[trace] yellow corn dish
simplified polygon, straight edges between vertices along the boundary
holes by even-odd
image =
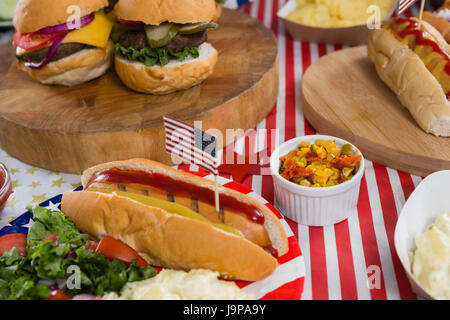
[[[296,0],[298,5],[297,9],[287,16],[287,19],[301,24],[315,27],[332,28],[347,27],[366,24],[373,12],[367,12],[368,8],[373,5],[377,6],[380,10],[380,19],[385,18],[391,11],[396,2],[392,0]]]
[[[350,144],[345,144],[341,147],[337,147],[336,142],[331,140],[322,140],[318,139],[312,144],[305,141],[300,143],[297,149],[293,150],[286,155],[280,158],[281,163],[279,172],[282,177],[294,183],[307,187],[327,187],[337,185],[351,179],[356,173],[358,169],[358,164],[362,159],[361,155],[355,155],[355,152]]]

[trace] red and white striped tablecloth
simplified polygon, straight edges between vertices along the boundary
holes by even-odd
[[[394,231],[398,216],[405,201],[420,181],[420,177],[414,176],[368,161],[361,187],[357,211],[347,220],[333,226],[323,227],[307,227],[288,220],[290,226],[301,247],[306,265],[306,276],[304,286],[303,299],[417,299],[411,288],[394,248]],[[314,134],[315,130],[308,124],[302,112],[301,91],[301,76],[311,64],[322,56],[342,48],[342,46],[300,42],[295,41],[286,33],[283,23],[277,19],[277,12],[287,0],[259,0],[242,6],[241,10],[261,21],[272,30],[278,40],[279,60],[279,96],[276,104],[270,114],[255,129],[279,130],[279,143],[303,135]],[[246,179],[244,184],[259,193],[273,204],[273,185],[271,176],[258,176],[254,175]],[[368,285],[368,279],[378,267],[381,276],[378,288]],[[407,14],[417,14],[417,9],[412,7]]]

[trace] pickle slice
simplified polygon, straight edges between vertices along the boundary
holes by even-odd
[[[199,23],[183,25],[179,28],[178,33],[181,34],[192,34],[202,32],[208,29],[212,29],[217,30],[219,27],[219,25],[213,22],[209,22],[211,23]]]
[[[145,28],[145,30],[148,42],[151,48],[157,48],[162,47],[166,45],[177,35],[179,28],[177,25],[170,23],[164,23],[158,26],[148,25]]]

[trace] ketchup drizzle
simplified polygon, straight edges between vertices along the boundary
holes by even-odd
[[[447,61],[444,70],[450,76],[450,58],[446,51],[435,41],[426,37],[426,32],[419,29],[418,21],[408,18],[397,17],[394,20],[396,24],[407,24],[406,28],[401,31],[396,31],[391,29],[391,31],[397,34],[400,38],[404,38],[409,35],[415,35],[415,44],[418,45],[429,46],[433,48],[433,51],[438,53]],[[450,100],[450,90],[446,94],[447,99]]]
[[[215,196],[214,191],[205,187],[201,187],[184,181],[174,179],[166,175],[137,170],[124,170],[116,168],[112,168],[105,171],[95,173],[90,180],[86,188],[87,188],[95,182],[128,183],[146,185],[160,189],[172,194],[181,196],[186,195],[214,206],[215,202]],[[233,197],[223,194],[219,194],[220,206],[231,211],[240,212],[244,213],[249,220],[259,224],[264,224],[264,214],[256,207],[250,204],[244,203],[239,201]]]

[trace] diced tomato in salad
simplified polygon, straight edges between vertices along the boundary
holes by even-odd
[[[95,252],[96,249],[98,245],[98,242],[92,240],[88,240],[86,243],[85,248],[86,250],[90,250]]]
[[[13,233],[15,234],[10,234],[0,237],[0,256],[9,251],[15,247],[17,248],[19,255],[23,257],[24,256],[26,255],[26,238],[25,234],[21,233]]]
[[[46,300],[71,300],[71,298],[65,294],[62,290],[58,289],[51,291],[49,295],[44,299]]]
[[[58,235],[54,233],[48,233],[45,238],[44,241],[51,241],[53,245],[56,245],[58,239]]]

